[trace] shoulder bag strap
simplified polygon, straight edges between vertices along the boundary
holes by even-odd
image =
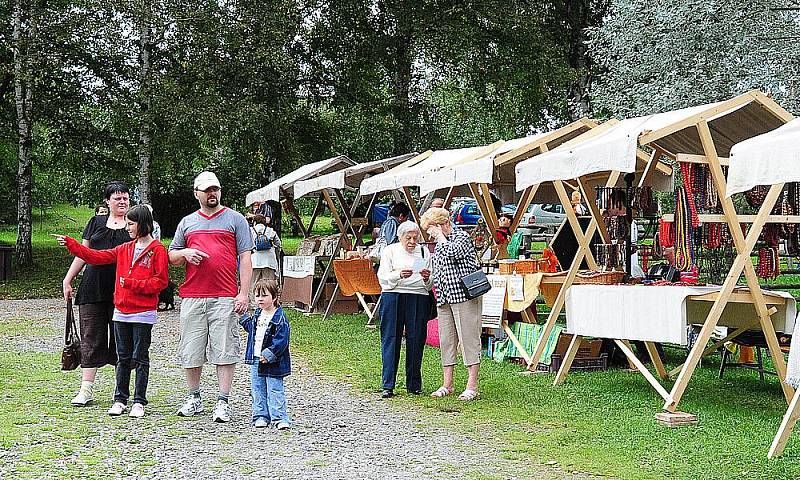
[[[64,339],[65,345],[69,344],[72,340],[78,336],[76,323],[72,304],[72,300],[71,298],[67,300],[66,310],[65,333]]]

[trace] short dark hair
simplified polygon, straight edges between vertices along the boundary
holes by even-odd
[[[149,209],[144,205],[137,205],[126,212],[126,218],[131,221],[137,223],[138,227],[137,233],[139,237],[143,237],[149,235],[153,232],[153,216]]]
[[[107,201],[115,193],[125,193],[130,194],[129,187],[124,182],[120,181],[111,181],[105,188],[104,197]]]
[[[398,217],[402,215],[409,217],[411,212],[410,213],[410,208],[406,204],[402,202],[397,203],[392,205],[390,209],[389,215],[393,217]]]
[[[101,204],[96,205],[95,210],[95,214],[99,214],[98,213],[101,208],[104,209],[109,210],[109,206],[108,205],[104,203],[99,203]]]

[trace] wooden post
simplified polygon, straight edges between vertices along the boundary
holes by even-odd
[[[313,232],[313,227],[317,218],[323,207],[323,195],[317,195],[317,201],[307,228],[307,230],[309,233]]]
[[[796,423],[800,415],[800,388],[795,393],[783,418],[780,426],[772,443],[768,453],[768,458],[771,459],[777,457],[782,453]]]
[[[579,335],[573,335],[571,341],[562,361],[562,363],[554,380],[553,385],[555,386],[563,384],[570,369],[576,355],[582,342],[583,337]]]
[[[338,210],[326,188],[320,191],[321,192],[327,204],[332,216],[339,230],[342,235],[346,235],[347,230],[344,225],[339,215]]]
[[[309,237],[311,231],[307,229],[303,223],[301,218],[294,205],[291,198],[287,194],[287,192],[283,189],[281,189],[284,198],[283,202],[286,210],[290,213],[297,223],[300,230],[305,238]]]

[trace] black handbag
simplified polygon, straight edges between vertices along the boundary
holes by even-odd
[[[72,305],[72,299],[67,299],[67,311],[66,316],[64,341],[65,345],[62,352],[61,363],[61,369],[64,371],[69,371],[77,369],[81,363],[81,356],[80,339],[78,335],[77,328]]]
[[[488,292],[492,288],[485,273],[481,270],[476,271],[463,277],[461,281],[466,290],[467,298],[471,300],[479,297]]]

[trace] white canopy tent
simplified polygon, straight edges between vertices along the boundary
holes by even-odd
[[[597,172],[614,171],[625,173],[635,172],[637,156],[641,155],[638,146],[639,135],[647,131],[657,130],[665,126],[670,125],[681,119],[707,110],[720,104],[712,104],[659,114],[623,120],[609,126],[603,132],[585,141],[566,145],[519,163],[516,168],[516,188],[519,192],[529,186],[555,180],[569,180],[583,177]],[[661,187],[668,187],[663,181]]]
[[[249,206],[256,202],[275,201],[280,201],[282,194],[290,193],[292,198],[295,198],[294,192],[289,190],[298,182],[319,175],[342,169],[356,163],[343,154],[335,157],[330,158],[302,166],[288,174],[277,179],[265,186],[250,192],[246,196],[246,206]]]
[[[246,195],[245,204],[249,206],[257,202],[275,201],[281,202],[284,207],[292,216],[305,237],[309,235],[313,226],[313,223],[322,201],[321,195],[314,212],[308,226],[304,225],[300,216],[293,204],[295,196],[293,188],[298,182],[321,175],[340,170],[356,163],[344,155],[340,155],[320,161],[305,165],[271,182],[265,186],[250,192]]]
[[[701,357],[711,353],[721,345],[705,348],[728,302],[751,303],[755,308],[758,318],[750,321],[750,328],[761,326],[780,379],[785,377],[786,369],[771,317],[778,309],[768,307],[757,278],[751,258],[753,247],[766,222],[785,223],[793,218],[769,215],[784,184],[773,184],[757,216],[738,216],[730,197],[726,196],[727,180],[722,167],[735,144],[772,131],[792,120],[793,116],[761,92],[752,91],[723,102],[622,121],[588,141],[565,146],[517,165],[517,188],[521,189],[553,176],[569,178],[595,170],[616,168],[623,172],[633,172],[639,146],[652,149],[649,162],[638,184],[657,186],[649,179],[659,159],[664,155],[677,161],[708,165],[724,214],[698,214],[701,222],[726,222],[737,253],[729,273],[719,291],[703,299],[713,302],[696,341],[685,363],[668,373],[657,359],[653,359],[658,375],[663,378],[679,374],[671,391],[667,392],[637,359],[636,366],[665,401],[664,410],[674,412]],[[577,350],[580,335],[575,335],[555,382],[562,382]],[[741,292],[733,292],[742,273],[746,277],[748,289]],[[635,357],[620,339],[617,344],[633,362]],[[782,388],[788,402],[794,393],[785,383]],[[726,336],[727,341],[742,333],[747,328],[740,328]],[[745,236],[740,227],[741,222],[753,224]],[[553,174],[553,163],[562,162]],[[653,357],[653,349],[647,348]]]
[[[382,173],[417,156],[419,154],[415,152],[408,154],[357,164],[340,170],[296,182],[293,188],[295,199],[300,198],[310,193],[328,189],[345,190],[343,189],[357,190],[365,179]]]
[[[365,195],[409,187],[419,187],[422,183],[424,175],[437,172],[447,167],[489,155],[504,143],[501,140],[490,145],[457,149],[430,151],[421,154],[416,163],[400,165],[387,172],[365,179],[360,186],[361,195]]]
[[[749,190],[758,185],[771,185],[787,182],[800,182],[800,119],[795,119],[772,131],[739,143],[732,147],[730,154],[730,163],[726,193],[727,197]]]

